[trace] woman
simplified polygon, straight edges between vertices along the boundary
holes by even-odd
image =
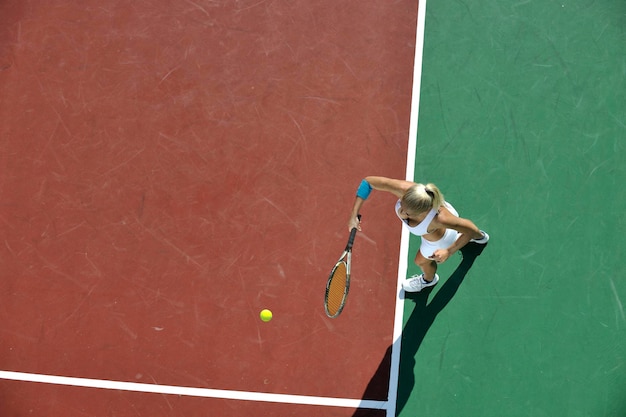
[[[489,236],[478,228],[472,221],[460,217],[452,205],[445,201],[441,191],[433,184],[425,185],[407,181],[374,176],[370,176],[363,179],[357,191],[356,198],[348,224],[349,231],[355,227],[361,232],[360,222],[357,216],[363,204],[373,190],[390,192],[399,198],[395,206],[396,214],[408,228],[411,233],[421,237],[421,244],[414,261],[422,269],[422,274],[412,276],[401,284],[406,292],[418,292],[427,287],[433,286],[440,280],[436,273],[438,264],[444,262],[454,253],[471,241],[480,244],[487,244]]]

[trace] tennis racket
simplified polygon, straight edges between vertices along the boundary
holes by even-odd
[[[350,273],[352,249],[356,234],[357,229],[353,228],[350,233],[347,244],[340,258],[331,271],[327,283],[326,287],[324,305],[327,316],[331,318],[337,317],[342,311],[345,305],[350,285]],[[359,221],[362,215],[358,215]]]

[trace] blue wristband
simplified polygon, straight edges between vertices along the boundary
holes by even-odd
[[[365,200],[368,198],[372,190],[372,188],[370,184],[364,179],[363,179],[360,184],[357,190],[356,196]]]

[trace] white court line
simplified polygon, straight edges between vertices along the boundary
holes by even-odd
[[[401,283],[407,276],[409,251],[409,231],[402,226],[399,261],[398,266],[397,295],[393,335],[394,342],[391,352],[391,363],[387,411],[387,417],[395,417],[399,379],[401,339],[403,328],[404,298]],[[420,0],[418,7],[413,79],[411,108],[406,167],[406,180],[414,181],[417,141],[418,122],[420,98],[425,22],[426,6],[427,0]]]
[[[138,383],[36,374],[0,370],[0,379],[80,387],[187,396],[209,398],[305,405],[328,406],[350,408],[382,409],[386,410],[387,417],[395,416],[399,378],[401,338],[403,323],[404,300],[402,296],[401,281],[405,279],[408,267],[409,234],[406,228],[402,228],[397,287],[398,296],[396,301],[392,351],[388,401],[380,401],[337,398],[222,390]],[[414,170],[416,154],[417,134],[420,95],[426,7],[426,0],[420,0],[418,8],[412,96],[406,170],[406,180],[414,181]]]
[[[247,401],[266,402],[289,404],[325,406],[352,408],[386,409],[387,402],[356,399],[348,399],[325,397],[263,393],[174,386],[104,380],[58,376],[6,371],[0,371],[0,379],[79,387],[93,388],[174,395]]]

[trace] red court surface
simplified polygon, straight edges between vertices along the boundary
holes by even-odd
[[[253,1],[80,1],[7,1],[0,2],[0,223],[2,239],[0,246],[0,370],[171,386],[352,399],[387,400],[389,369],[380,366],[392,341],[401,226],[387,227],[393,201],[382,196],[368,206],[355,247],[350,303],[338,320],[325,317],[322,302],[326,275],[345,245],[347,219],[360,178],[369,174],[405,177],[417,11],[417,2]],[[135,392],[0,380],[0,414],[4,416],[46,415],[51,416],[352,416],[355,409]],[[257,315],[263,307],[273,310],[274,320],[263,324]],[[358,415],[383,416],[379,410]]]

